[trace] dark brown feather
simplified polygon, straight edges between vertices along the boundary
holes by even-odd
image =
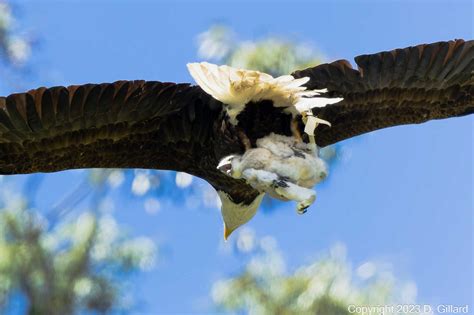
[[[230,178],[216,169],[220,156],[241,151],[237,138],[219,132],[222,105],[203,92],[200,88],[184,84],[137,81],[120,81],[109,84],[88,84],[80,86],[42,88],[0,98],[0,174],[14,174],[40,172],[50,172],[81,168],[141,168],[181,170],[206,179],[217,189],[227,191],[236,202],[252,202],[258,193],[243,182]],[[225,143],[219,147],[213,147],[217,143]]]
[[[223,112],[221,103],[213,99],[199,88],[188,84],[136,81],[120,81],[109,84],[89,84],[77,86],[44,88],[0,98],[0,174],[12,174],[56,171],[81,168],[139,168],[180,170],[204,178],[216,188],[227,192],[235,202],[251,203],[258,193],[242,181],[233,179],[216,169],[219,160],[230,154],[243,153],[244,147],[237,133],[244,132],[251,143],[271,132],[290,135],[290,117],[267,101],[247,107],[240,115],[237,128],[230,125]],[[473,94],[474,45],[472,41],[455,40],[356,57],[358,70],[353,69],[347,61],[342,60],[295,72],[294,77],[311,77],[306,86],[310,89],[328,88],[328,96],[344,96],[344,101],[314,111],[319,117],[332,122],[332,129],[321,125],[317,130],[317,143],[322,146],[385,127],[470,114],[474,111]]]
[[[329,96],[339,96],[345,99],[336,104],[312,110],[318,117],[330,121],[333,127],[318,126],[316,141],[321,147],[368,132],[396,125],[420,123],[430,120],[467,115],[474,113],[474,81],[473,77],[474,63],[474,41],[455,40],[417,46],[369,55],[363,55],[355,58],[359,70],[353,70],[348,61],[342,60],[295,72],[294,77],[311,77],[306,86],[310,89],[327,88]]]
[[[110,84],[89,84],[81,86],[42,88],[0,98],[0,173],[6,174],[11,173],[47,172],[75,168],[106,167],[126,167],[161,168],[159,163],[161,151],[172,151],[177,154],[175,159],[166,162],[166,168],[186,169],[186,163],[192,163],[191,158],[180,159],[183,152],[187,153],[185,147],[191,143],[198,146],[207,146],[206,139],[192,137],[191,130],[209,129],[213,127],[212,117],[218,116],[219,111],[208,106],[209,97],[198,88],[183,84],[136,81],[126,82],[122,81]],[[196,112],[204,112],[203,117],[209,117],[209,120],[196,120]],[[148,149],[151,143],[156,143],[153,152]],[[125,154],[127,158],[119,158]]]

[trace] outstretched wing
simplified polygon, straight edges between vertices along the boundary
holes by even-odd
[[[137,81],[120,81],[109,84],[92,84],[64,87],[41,88],[0,98],[0,174],[11,174],[55,171],[80,168],[145,168],[187,170],[193,164],[194,156],[199,149],[206,147],[213,120],[219,113],[219,105],[212,107],[213,102],[210,97],[199,88],[184,84]]]
[[[320,124],[316,132],[316,141],[321,147],[365,133],[387,127],[405,124],[421,123],[429,120],[474,114],[474,81],[473,77],[474,65],[474,41],[455,40],[447,42],[440,42],[356,57],[355,61],[358,66],[358,70],[353,69],[347,60],[341,60],[292,73],[296,78],[309,77],[310,81],[305,85],[310,89],[328,88],[328,95],[343,97],[344,101],[322,108],[314,108],[313,113],[333,124],[331,128]]]

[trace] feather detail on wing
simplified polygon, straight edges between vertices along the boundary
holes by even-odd
[[[309,89],[327,88],[327,97],[344,97],[343,101],[333,105],[313,109],[313,115],[331,122],[332,127],[316,126],[316,143],[321,147],[365,133],[388,127],[406,124],[422,123],[434,119],[440,119],[468,115],[474,113],[474,41],[459,40],[420,45],[373,54],[355,57],[359,69],[353,69],[348,61],[341,60],[292,73],[295,78],[311,78],[305,85]]]
[[[151,168],[174,169],[191,172],[188,168],[195,164],[191,149],[198,146],[207,147],[205,143],[212,131],[212,122],[219,115],[220,107],[212,109],[209,102],[213,99],[199,88],[183,84],[166,83],[149,81],[119,81],[114,83],[92,84],[64,87],[41,88],[0,98],[0,174],[9,174],[58,171],[67,169],[104,167],[105,168]]]

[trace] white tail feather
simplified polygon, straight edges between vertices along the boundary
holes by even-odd
[[[187,64],[188,70],[197,83],[205,92],[226,105],[225,109],[229,115],[231,123],[237,124],[237,116],[245,107],[250,102],[256,102],[264,100],[269,100],[273,101],[275,107],[284,107],[286,112],[296,115],[315,107],[321,107],[341,101],[341,98],[327,98],[319,95],[328,91],[326,89],[318,90],[307,90],[303,85],[309,81],[310,77],[305,77],[296,79],[290,75],[286,75],[274,78],[270,75],[258,71],[238,69],[224,65],[219,66],[205,62],[201,63],[191,63]]]

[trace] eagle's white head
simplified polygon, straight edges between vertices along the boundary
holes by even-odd
[[[238,204],[233,201],[228,194],[222,191],[218,191],[218,194],[221,201],[221,212],[224,223],[224,238],[226,241],[233,231],[234,231],[239,227],[243,225],[252,219],[256,213],[258,209],[265,194],[263,193],[259,194],[250,204]]]

